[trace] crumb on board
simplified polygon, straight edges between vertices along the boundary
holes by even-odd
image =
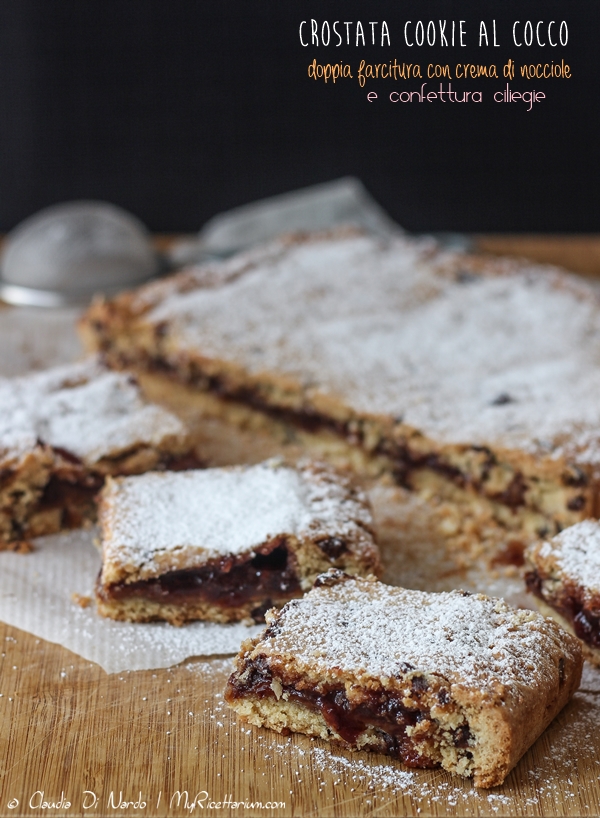
[[[86,595],[82,595],[74,592],[71,596],[73,602],[78,605],[82,608],[87,608],[91,606],[92,602],[92,598]]]
[[[27,540],[18,540],[10,544],[10,550],[16,553],[21,554],[27,554],[35,551],[35,548],[31,541]]]

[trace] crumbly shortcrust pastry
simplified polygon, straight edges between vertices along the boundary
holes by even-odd
[[[526,583],[542,613],[555,619],[567,630],[582,640],[584,656],[595,665],[600,666],[600,523],[596,520],[586,520],[565,530],[550,540],[533,544],[526,552]]]
[[[222,622],[238,620],[263,621],[264,612],[273,605],[280,605],[310,588],[316,576],[333,565],[350,572],[365,574],[380,570],[378,550],[373,539],[371,513],[365,496],[344,476],[325,465],[303,461],[295,469],[275,460],[256,465],[171,473],[167,472],[109,480],[101,495],[102,567],[96,592],[99,613],[112,618],[136,621],[164,619],[178,626],[188,620],[205,619]]]
[[[350,232],[284,239],[226,261],[196,268],[91,307],[81,325],[89,346],[104,351],[113,365],[161,374],[213,396],[213,406],[239,423],[256,414],[290,423],[328,457],[333,437],[358,469],[392,474],[399,484],[464,505],[483,504],[498,522],[528,539],[548,535],[598,512],[600,400],[600,311],[596,294],[588,285],[554,269],[501,260],[492,261],[441,252],[431,241],[397,238],[386,241]]]
[[[302,599],[290,602],[279,612],[267,612],[267,629],[259,636],[244,642],[224,696],[244,721],[285,733],[293,731],[328,740],[350,749],[374,750],[399,757],[405,764],[415,767],[439,767],[464,776],[472,776],[477,787],[499,786],[516,763],[572,696],[580,681],[582,663],[580,643],[550,620],[530,611],[512,609],[502,600],[460,592],[433,594],[387,586],[372,578],[351,578],[333,569],[317,579],[314,589]]]
[[[94,358],[84,362],[60,367],[18,378],[0,380],[0,548],[29,537],[57,532],[63,528],[78,526],[95,515],[94,497],[107,475],[136,473],[173,464],[189,451],[184,425],[173,414],[144,400],[133,377],[109,370]]]

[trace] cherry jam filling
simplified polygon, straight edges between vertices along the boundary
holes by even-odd
[[[202,601],[217,604],[221,607],[238,607],[255,601],[262,603],[252,613],[257,621],[264,619],[264,613],[271,605],[271,599],[291,598],[300,595],[300,586],[285,543],[277,542],[266,546],[252,558],[237,562],[230,557],[214,561],[200,568],[172,571],[152,579],[130,583],[117,583],[99,592],[107,599],[124,600],[138,597],[164,604],[184,604]]]
[[[79,483],[61,479],[54,474],[45,487],[37,506],[37,511],[44,511],[57,508],[62,510],[61,527],[72,528],[80,527],[86,519],[96,518],[95,498],[102,484],[102,478],[90,475],[86,476],[86,483]]]
[[[244,387],[233,388],[217,375],[208,376],[201,371],[188,373],[188,383],[217,395],[222,399],[238,401],[262,412],[274,419],[286,422],[309,433],[316,433],[326,430],[342,437],[353,445],[362,446],[364,442],[364,433],[354,421],[346,422],[337,420],[309,408],[293,409],[274,406],[257,391]],[[417,454],[403,443],[383,438],[372,453],[388,456],[393,462],[393,473],[397,483],[406,488],[411,488],[411,475],[415,470],[428,469],[437,473],[462,488],[472,485],[479,491],[487,478],[490,468],[496,463],[494,454],[486,447],[474,446],[474,450],[486,454],[482,475],[476,481],[448,462],[437,453]],[[525,505],[527,485],[522,474],[518,472],[504,491],[494,495],[490,498],[514,510]],[[151,371],[163,372],[172,377],[180,379],[177,369],[160,358],[148,358],[147,365]]]
[[[406,734],[407,727],[412,727],[430,719],[429,710],[405,707],[400,700],[383,692],[367,694],[367,699],[356,705],[349,701],[344,690],[333,689],[326,693],[303,689],[299,690],[292,686],[283,686],[281,693],[286,695],[286,700],[296,702],[322,715],[326,723],[346,742],[353,745],[361,733],[370,728],[375,728],[378,740],[372,747],[365,746],[360,748],[381,751],[381,740],[385,747],[384,753],[397,757],[408,766],[418,768],[431,768],[441,766],[438,762],[422,753],[419,747],[420,740]],[[259,698],[276,698],[272,685],[273,677],[265,664],[259,658],[250,668],[243,681],[235,674],[230,678],[225,698],[230,701],[250,695]],[[467,724],[454,730],[453,743],[458,748],[466,748],[472,737]]]
[[[600,649],[600,612],[588,610],[575,594],[565,594],[558,604],[552,601],[552,607],[568,621],[570,622],[577,637],[593,648]],[[526,573],[525,580],[528,590],[534,595],[546,603],[550,604],[543,594],[543,579],[537,571],[533,570]]]
[[[70,528],[80,527],[87,520],[96,518],[96,504],[97,496],[104,482],[104,477],[98,473],[86,471],[82,460],[76,455],[61,447],[53,447],[54,453],[73,468],[63,468],[52,474],[42,493],[37,505],[36,511],[45,511],[58,508],[62,510],[61,527]],[[193,452],[183,455],[176,456],[166,455],[154,468],[178,471],[200,468],[205,465]],[[118,467],[115,472],[120,473]]]

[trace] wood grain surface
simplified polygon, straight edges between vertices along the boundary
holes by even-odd
[[[0,815],[134,815],[157,816],[193,815],[356,816],[600,816],[600,672],[586,667],[582,689],[511,773],[503,786],[490,791],[475,790],[470,782],[440,771],[410,770],[384,756],[348,753],[302,736],[286,737],[239,723],[223,703],[222,692],[232,661],[227,657],[190,659],[175,668],[107,675],[101,668],[64,649],[0,623]],[[449,587],[476,582],[432,536],[429,552],[414,547],[426,538],[427,522],[407,511],[400,495],[388,501],[388,516],[379,511],[379,524],[386,547],[387,573],[409,584]],[[255,429],[229,435],[208,419],[198,430],[200,442],[210,463],[260,459],[271,453],[274,444]],[[404,527],[403,550],[393,544]]]
[[[598,728],[600,690],[595,676],[527,754],[502,787],[489,792],[474,790],[469,783],[440,771],[408,771],[395,761],[362,753],[352,755],[300,736],[285,738],[261,729],[240,725],[224,705],[221,694],[230,666],[230,659],[191,660],[169,670],[108,674],[64,649],[7,626],[0,626],[1,746],[0,815],[166,815],[215,814],[326,816],[398,815],[473,816],[481,815],[574,816],[600,814],[600,732]],[[264,808],[227,806],[226,801],[261,802]],[[41,802],[59,804],[62,797],[70,807],[41,810]],[[277,802],[275,809],[267,809],[268,802]]]
[[[526,258],[533,261],[557,265],[589,277],[600,277],[600,235],[544,235],[516,234],[512,235],[488,234],[473,237],[476,250],[498,255],[509,255]]]

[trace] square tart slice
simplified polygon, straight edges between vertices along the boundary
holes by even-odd
[[[379,570],[379,554],[373,538],[371,513],[365,496],[344,477],[327,466],[306,461],[293,468],[274,460],[259,465],[159,473],[108,481],[100,500],[102,567],[96,588],[97,612],[113,619],[133,621],[166,620],[177,626],[191,620],[230,621],[264,621],[265,610],[280,605],[310,589],[316,577],[331,566],[365,575]]]
[[[77,527],[96,518],[95,497],[107,475],[133,474],[168,467],[179,467],[194,459],[191,441],[183,424],[174,414],[146,400],[133,377],[107,369],[97,358],[53,368],[16,378],[0,378],[0,551],[32,537],[55,533],[65,528]]]
[[[550,540],[536,543],[529,547],[526,553],[527,568],[525,578],[528,589],[533,595],[541,612],[553,618],[582,641],[584,658],[600,668],[600,522],[590,519],[567,528]]]
[[[317,578],[314,589],[302,599],[289,602],[280,612],[268,611],[264,634],[244,642],[224,697],[244,721],[283,733],[296,732],[328,740],[351,750],[370,750],[395,756],[410,767],[441,768],[466,777],[472,776],[477,787],[497,786],[568,701],[580,683],[582,659],[578,640],[535,612],[510,608],[503,600],[457,591],[435,594],[387,586],[373,578],[352,578],[336,570]]]

